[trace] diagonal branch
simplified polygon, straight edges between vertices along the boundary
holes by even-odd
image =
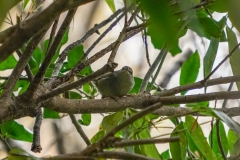
[[[114,19],[116,17],[122,12],[123,12],[124,8],[118,10],[114,13],[107,19],[103,21],[99,24],[94,25],[94,27],[87,32],[81,39],[71,44],[64,49],[59,56],[58,60],[55,65],[55,67],[53,73],[53,77],[58,75],[59,72],[62,66],[62,65],[68,54],[72,49],[80,45],[81,44],[93,34],[98,31],[98,29],[102,28],[104,26]],[[85,58],[88,51],[87,50],[84,56]],[[103,35],[102,33],[101,36]]]
[[[40,32],[35,36],[34,36],[28,44],[24,52],[21,56],[16,66],[13,70],[12,73],[9,78],[3,89],[2,97],[0,98],[9,97],[10,97],[13,91],[14,87],[22,73],[24,69],[27,65],[34,51],[38,45],[38,44],[42,38],[45,34],[48,28],[48,27],[46,28]]]
[[[31,97],[38,88],[40,84],[44,77],[45,73],[47,70],[54,56],[61,41],[73,18],[77,9],[77,8],[70,10],[64,20],[58,32],[56,37],[55,38],[53,43],[50,48],[46,54],[46,56],[42,64],[33,80],[28,89],[28,97]]]
[[[107,53],[112,50],[116,42],[114,42],[107,47],[98,52],[87,60],[74,66],[74,68],[65,75],[61,77],[57,77],[52,83],[51,81],[51,88],[54,88],[58,86],[58,85],[63,83],[69,81],[70,78],[74,76],[78,73],[83,69],[91,64],[96,61]],[[135,35],[141,31],[145,28],[146,28],[146,23],[144,23],[134,27],[130,27],[126,36],[124,39],[124,41]]]
[[[117,66],[117,64],[115,63],[108,63],[100,69],[93,73],[87,76],[69,84],[62,87],[60,85],[60,87],[53,90],[52,91],[45,94],[39,97],[36,101],[38,103],[52,98],[60,94],[70,90],[78,87],[81,86],[86,83],[91,81],[100,76],[108,72],[110,72],[114,70]]]
[[[54,1],[51,5],[41,12],[20,23],[11,28],[10,34],[11,34],[8,39],[4,41],[2,45],[0,47],[0,62],[4,61],[7,57],[11,55],[14,51],[18,49],[32,37],[50,24],[63,12],[67,10],[69,10],[81,5],[94,1],[95,0],[56,0],[58,1]],[[6,32],[9,31],[10,30],[6,30]],[[9,33],[6,34],[9,35]]]

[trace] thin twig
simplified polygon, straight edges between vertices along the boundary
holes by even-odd
[[[149,54],[149,53],[148,49],[149,50],[148,48],[147,35],[146,29],[144,29],[144,31],[143,40],[145,45],[146,57],[148,65],[151,67],[151,64]]]
[[[91,141],[89,140],[87,136],[84,132],[82,128],[77,121],[75,116],[73,115],[75,114],[69,114],[69,116],[71,120],[77,131],[83,139],[87,145],[91,145]]]
[[[135,140],[131,140],[125,141],[115,142],[112,144],[110,145],[115,148],[120,148],[128,146],[143,145],[150,144],[165,143],[173,142],[177,142],[181,139],[178,137],[170,137],[172,138],[168,138],[154,139],[145,139]]]
[[[175,87],[171,89],[167,90],[165,90],[159,93],[158,95],[162,97],[165,96],[169,96],[186,91],[193,90],[193,89],[197,89],[210,86],[222,84],[233,82],[236,82],[240,80],[240,75],[236,76],[222,77],[219,78],[208,80],[204,83],[201,82],[203,81],[199,81],[191,84],[187,84],[183,86]]]
[[[47,45],[46,53],[48,53],[50,48],[51,47],[54,40],[54,38],[57,28],[59,20],[59,16],[54,22],[52,26],[52,29],[50,35],[48,46]]]
[[[75,42],[71,44],[64,49],[59,56],[59,57],[55,65],[54,71],[53,72],[53,76],[57,76],[60,71],[61,68],[63,63],[67,56],[70,51],[74,48],[80,45],[81,44],[93,34],[101,28],[110,22],[122,12],[124,11],[124,8],[118,10],[107,19],[103,21],[99,24],[94,25],[94,27],[87,32],[80,40],[78,40]]]
[[[216,127],[217,137],[219,148],[221,152],[222,156],[224,160],[227,160],[227,158],[225,154],[221,139],[220,128],[220,121],[218,118],[216,121]],[[228,99],[225,99],[222,105],[222,108],[226,108],[226,106]],[[231,91],[233,86],[233,82],[231,82],[229,86],[228,91]]]
[[[18,49],[31,38],[54,21],[61,13],[87,3],[94,1],[95,0],[75,0],[67,1],[61,0],[59,1],[55,1],[52,3],[45,9],[40,13],[42,14],[36,14],[31,17],[20,23],[20,18],[18,24],[14,26],[15,30],[15,31],[0,47],[0,62],[4,61],[7,57],[11,55],[14,51]]]
[[[96,45],[100,42],[102,38],[104,38],[109,31],[111,31],[114,26],[121,20],[124,15],[125,14],[121,14],[107,29],[101,34],[98,38],[91,46],[85,53],[84,55],[81,59],[81,60],[85,59]]]
[[[130,159],[135,160],[157,160],[152,158],[151,158],[136,154],[124,152],[107,151],[106,151],[102,152],[99,152],[95,154],[96,157],[103,158],[117,159],[126,160],[132,160]]]
[[[216,121],[216,125],[217,139],[218,143],[220,151],[221,151],[222,158],[225,160],[227,160],[227,158],[224,152],[223,145],[221,140],[220,127],[220,120],[218,120]]]
[[[11,74],[6,84],[4,85],[3,89],[2,97],[10,97],[14,88],[14,87],[18,80],[21,75],[22,72],[27,65],[34,51],[38,45],[40,41],[45,34],[48,28],[47,26],[45,29],[44,29],[31,39],[31,40],[28,44],[24,52],[18,61],[17,65],[16,65]],[[29,78],[31,78],[30,71],[26,73],[28,73]]]
[[[228,59],[231,55],[232,57],[232,55],[235,51],[236,50],[237,50],[240,45],[240,43],[238,43],[231,51],[217,66],[211,71],[212,72],[208,74],[210,75],[207,75],[204,79],[203,81],[202,79],[202,83],[204,83],[211,77],[214,72],[215,74],[215,71]]]
[[[173,14],[177,15],[182,14],[190,11],[194,9],[199,9],[197,8],[203,7],[209,4],[209,3],[213,3],[215,1],[205,1],[201,2],[198,4],[190,7],[183,11],[180,11]]]
[[[31,150],[32,151],[36,153],[40,153],[42,149],[40,141],[40,129],[42,122],[42,111],[40,107],[37,112],[34,126],[33,131],[33,141],[32,145]]]
[[[33,79],[33,73],[32,73],[29,65],[28,63],[25,67],[25,70],[29,81],[30,83]],[[20,59],[21,55],[22,57],[22,52],[19,50],[16,51],[16,52]]]
[[[42,64],[33,80],[28,89],[28,92],[29,96],[34,95],[44,77],[45,73],[47,70],[52,60],[61,41],[64,34],[68,28],[74,16],[77,9],[76,7],[75,9],[68,11],[68,13],[61,26],[52,45],[51,46],[48,53],[46,53],[46,56]]]
[[[139,12],[139,8],[137,8],[129,19],[129,21],[124,24],[124,27],[122,31],[121,31],[119,36],[117,40],[116,41],[115,45],[114,45],[111,53],[109,57],[108,62],[114,62],[115,57],[118,49],[124,40],[125,37],[127,33],[127,30],[132,22],[134,18],[137,14]]]
[[[114,42],[107,47],[98,52],[91,57],[87,60],[77,65],[76,64],[72,70],[71,70],[65,75],[61,77],[57,77],[56,80],[55,78],[51,84],[51,88],[56,88],[56,86],[65,82],[69,81],[70,78],[74,76],[78,73],[83,69],[91,64],[107,53],[112,50],[116,42]],[[125,36],[124,41],[130,38],[136,34],[138,33],[145,28],[146,28],[146,24],[141,24],[136,27],[134,27],[134,30],[132,30],[132,27],[129,28],[126,37]]]
[[[152,105],[147,108],[146,108],[127,119],[120,124],[115,127],[110,131],[99,141],[93,145],[88,146],[85,150],[82,151],[81,155],[88,155],[92,153],[99,147],[101,148],[104,143],[107,143],[108,139],[114,136],[116,133],[135,121],[144,116],[145,116],[150,113],[162,107],[162,105],[159,101],[158,103]]]
[[[106,73],[115,70],[113,69],[117,67],[117,64],[115,63],[110,63],[112,64],[107,64],[100,69],[87,76],[69,84],[55,89],[50,92],[40,96],[36,101],[38,103],[45,100],[50,99],[53,97],[70,90],[78,87],[81,86],[86,83],[91,81],[96,78]]]

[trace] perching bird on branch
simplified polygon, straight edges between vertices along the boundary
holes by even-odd
[[[125,66],[120,70],[109,73],[107,73],[94,80],[93,81],[94,85],[95,85],[99,92],[102,96],[102,98],[108,97],[112,97],[113,98],[125,96],[133,87],[135,82],[134,83],[134,78],[132,74],[133,72],[131,68],[127,66]]]

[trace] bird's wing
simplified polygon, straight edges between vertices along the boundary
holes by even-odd
[[[101,79],[104,79],[109,77],[114,76],[114,72],[111,72],[107,73],[93,80],[95,82],[96,82]]]

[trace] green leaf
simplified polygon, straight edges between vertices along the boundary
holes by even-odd
[[[3,71],[7,69],[11,69],[15,67],[17,63],[17,61],[14,57],[12,53],[7,59],[0,63],[0,71]]]
[[[236,148],[234,147],[236,146],[234,146],[239,138],[237,134],[232,130],[230,130],[232,129],[228,130],[228,146],[230,155],[232,156],[236,154],[236,149],[239,150],[240,146]]]
[[[32,56],[29,60],[28,65],[29,63],[30,69],[38,68],[38,64]]]
[[[33,137],[32,133],[31,133],[23,127],[24,126],[20,124],[13,120],[9,120],[11,121],[3,122],[5,123],[1,124],[1,133],[4,138],[8,137],[9,138],[16,139],[14,140],[19,140],[23,141],[32,142]]]
[[[134,127],[135,128],[139,129],[143,128],[142,129],[136,136],[137,136],[137,139],[144,139],[151,138],[151,136],[149,132],[148,127],[147,128],[143,126],[148,126],[148,124],[146,120],[147,119],[149,119],[149,117],[145,116],[147,117],[146,119],[144,118],[139,119],[133,123]],[[156,144],[150,144],[148,145],[140,145],[141,151],[142,151],[141,153],[142,155],[146,155],[148,157],[160,159],[162,159],[161,155],[159,155],[158,151],[155,145]]]
[[[147,34],[151,37],[151,40],[155,48],[160,49],[162,49],[163,45],[166,43],[170,45],[173,51],[175,51],[179,52],[181,50],[172,48],[178,47],[178,38],[180,37],[177,37],[179,30],[178,22],[178,17],[174,15],[174,11],[169,4],[168,1],[158,0],[153,0],[149,1],[145,0],[141,0],[141,5],[142,9],[151,17],[149,19],[150,23]]]
[[[79,119],[78,122],[82,125],[88,126],[91,122],[91,114],[82,114],[81,117],[83,119]]]
[[[183,123],[182,121],[173,131],[174,132],[172,132],[170,137],[176,137],[176,136],[180,137],[180,140],[177,142],[170,142],[170,151],[173,159],[182,159],[182,160],[186,159],[187,150],[188,142],[187,144],[187,139],[184,131],[182,130],[185,130],[185,126],[184,128]]]
[[[188,115],[185,119],[186,120],[186,124],[187,128],[191,135],[192,139],[196,145],[199,150],[206,160],[211,160],[216,159],[216,156],[209,145],[205,137],[204,136],[203,132],[200,125],[197,122],[193,117]]]
[[[228,0],[228,15],[229,19],[234,27],[238,30],[239,33],[240,31],[240,20],[239,22],[240,9],[239,11],[240,1],[238,0]]]
[[[83,76],[89,75],[89,74],[93,73],[93,71],[91,67],[89,66],[88,66],[84,68],[79,74]]]
[[[83,45],[80,45],[70,51],[68,55],[68,63],[71,68],[75,66],[75,65],[80,59],[83,55],[84,53],[83,49]]]
[[[115,113],[114,113],[110,115],[106,116],[103,118],[102,127],[105,132],[108,132],[115,127],[122,121],[123,117],[123,116],[122,112],[117,112]]]
[[[61,41],[60,47],[61,47],[65,44],[67,43],[68,39],[69,32],[69,28],[68,28],[63,37]]]
[[[170,159],[170,156],[169,149],[161,153],[161,155],[163,158],[164,159]]]
[[[132,89],[129,93],[130,94],[137,94],[139,90],[142,83],[143,79],[136,77],[134,77],[134,79],[135,83],[133,88]],[[153,85],[152,90],[156,90],[157,88],[158,87],[154,86]],[[151,86],[150,85],[150,83],[148,83],[147,87]]]
[[[217,117],[223,121],[228,127],[236,132],[239,136],[240,138],[240,127],[238,123],[233,120],[233,119],[223,112],[222,111],[212,110],[217,116]]]
[[[180,79],[180,85],[183,85],[195,82],[197,78],[200,66],[200,59],[199,55],[197,51],[194,52],[196,53],[194,53],[189,57],[187,61],[185,61],[181,68]],[[187,92],[182,92],[184,93],[180,93],[183,95]]]
[[[22,7],[22,11],[23,11],[29,2],[29,0],[23,0]]]
[[[196,111],[200,114],[205,115],[212,117],[217,117],[217,115],[213,112],[213,108],[208,107],[200,105],[195,105],[197,106],[193,106],[191,109],[194,111]]]
[[[9,152],[7,158],[7,160],[40,160],[39,158],[35,157],[24,150],[20,148],[12,148]]]
[[[88,83],[87,83],[83,85],[83,91],[88,94],[90,94],[92,90],[92,88],[90,84]]]
[[[234,148],[232,153],[234,157],[235,156],[239,156],[240,154],[240,149],[239,151],[240,145],[240,139],[238,138],[236,142],[234,144],[233,148]]]
[[[46,78],[51,78],[53,70],[53,69],[49,67],[46,72],[45,75]]]
[[[13,7],[18,4],[21,0],[12,0],[8,1],[4,0],[0,0],[0,27],[8,11]]]
[[[204,78],[211,72],[216,56],[218,48],[219,42],[219,38],[216,38],[212,37],[206,54],[204,57],[203,63],[204,65]]]
[[[188,145],[191,152],[197,155],[197,157],[202,157],[202,154],[198,147],[194,141],[192,136],[189,130],[185,130],[188,142]],[[184,122],[184,127],[187,128],[185,123]]]
[[[19,93],[19,95],[26,91],[28,88],[30,83],[26,80],[19,80],[16,84],[14,88],[14,92],[19,91],[18,95]]]
[[[56,60],[58,58],[61,47],[68,41],[68,38],[69,28],[68,28],[63,37],[58,47],[54,56],[51,61],[51,65],[52,63],[53,65]],[[43,46],[44,50],[43,48],[43,53],[46,54],[48,47],[49,43],[49,39],[48,39],[44,41],[43,45],[44,47]],[[42,60],[40,61],[43,61],[44,56],[42,56]]]
[[[43,58],[42,59],[43,54],[40,48],[38,47],[34,50],[33,55],[33,57],[36,62],[37,62],[37,63],[39,67],[41,63]]]
[[[206,102],[200,102],[192,103],[188,103],[187,102],[186,107],[208,107],[209,103],[208,101],[204,101]]]
[[[233,75],[237,76],[235,75],[240,75],[240,69],[239,71],[240,66],[240,62],[239,64],[240,58],[240,51],[239,46],[235,51],[230,58],[230,62],[233,74]],[[227,34],[228,38],[229,52],[229,54],[238,43],[236,35],[229,27],[226,27]],[[239,91],[240,89],[240,82],[236,82],[236,84]]]
[[[221,156],[221,152],[219,148],[219,142],[217,136],[216,124],[215,122],[213,129],[210,133],[209,138],[209,142],[212,142],[211,146],[215,154],[220,154]],[[225,129],[222,122],[220,121],[219,120],[219,125],[220,137],[221,141],[224,151],[225,155],[227,155],[228,151],[228,140],[226,134]]]
[[[61,118],[59,115],[59,113],[50,109],[46,108],[44,108],[43,114],[43,118],[47,119],[45,118],[57,119]]]
[[[73,91],[69,91],[70,97],[70,99],[82,99],[82,96],[78,93]]]
[[[71,68],[68,63],[69,62],[64,62],[62,67],[60,71],[62,73],[69,71]]]
[[[214,11],[222,13],[224,13],[228,11],[228,4],[229,6],[228,1],[230,0],[216,0],[212,2],[207,5],[207,8]]]
[[[98,142],[105,134],[105,131],[101,130],[95,134],[91,139],[91,142],[94,143]]]
[[[195,32],[201,37],[205,37],[209,39],[212,37],[219,38],[220,38],[222,34],[222,30],[219,25],[218,27],[218,22],[213,19],[212,19],[208,17],[204,14],[202,12],[198,12],[200,13],[197,13],[197,17],[193,17],[189,23],[189,24],[188,28]]]
[[[114,0],[105,0],[105,2],[106,2],[113,13],[116,12],[116,8],[115,5]]]

